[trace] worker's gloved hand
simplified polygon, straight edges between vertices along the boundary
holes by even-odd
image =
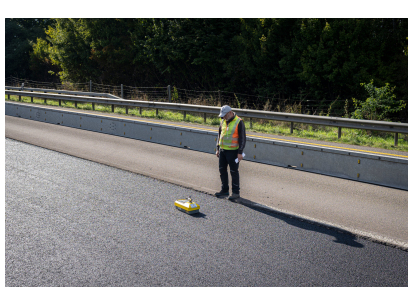
[[[238,163],[245,157],[245,153],[241,153],[243,154],[238,154],[236,159],[235,160],[236,163]]]
[[[219,159],[219,150],[216,151],[216,155]]]

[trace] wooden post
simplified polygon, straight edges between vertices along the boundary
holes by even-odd
[[[171,88],[169,84],[167,87],[168,94],[168,98],[170,104],[171,102]]]
[[[20,87],[19,91],[23,91],[24,85],[24,83],[22,83],[21,88]],[[19,94],[19,101],[21,101],[21,97]]]

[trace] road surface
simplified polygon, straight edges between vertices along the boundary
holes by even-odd
[[[283,213],[292,215],[340,229],[351,233],[406,249],[408,242],[408,192],[390,188],[279,167],[242,160],[240,167],[242,204],[256,207],[261,205]],[[21,141],[144,175],[210,194],[215,193],[220,187],[217,159],[215,155],[125,138],[18,118],[6,116],[6,137]]]
[[[140,286],[240,287],[249,286],[271,287],[320,286],[407,286],[408,252],[377,243],[271,212],[213,197],[205,193],[130,172],[16,141],[6,138],[6,151],[5,175],[6,187],[5,286],[68,286],[75,287]],[[187,215],[174,208],[173,201],[190,195],[201,207],[201,213],[196,216]]]

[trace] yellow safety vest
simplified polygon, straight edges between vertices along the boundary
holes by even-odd
[[[241,120],[236,114],[234,118],[227,126],[227,123],[225,119],[223,121],[221,127],[221,133],[219,143],[220,148],[227,150],[236,150],[239,148],[239,144],[238,125]]]

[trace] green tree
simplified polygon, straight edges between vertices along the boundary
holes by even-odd
[[[36,18],[5,18],[5,77],[12,76],[31,79],[44,80],[43,75],[39,75],[34,71],[30,70],[30,54],[32,51],[32,43],[37,40],[38,37],[44,38],[46,37],[45,28],[49,25],[53,23],[53,20]]]
[[[282,99],[293,98],[344,100],[356,96],[362,100],[368,97],[367,93],[359,84],[371,79],[380,87],[388,83],[395,84],[394,94],[407,100],[407,19],[275,19],[271,18],[257,19],[150,19],[61,19],[54,19],[49,26],[44,37],[34,40],[31,69],[58,72],[61,79],[82,83],[90,79],[107,84],[143,86],[164,86],[168,84],[179,88],[209,90],[221,90],[269,96]],[[339,100],[334,106],[341,108]]]
[[[303,69],[299,74],[300,79],[304,82],[310,95],[317,99],[328,98],[333,99],[339,96],[343,98],[353,95],[363,95],[364,93],[358,84],[366,80],[373,79],[382,86],[386,82],[395,83],[398,87],[407,81],[407,74],[401,77],[400,73],[403,68],[407,68],[407,57],[403,55],[403,50],[406,44],[404,40],[407,35],[407,19],[303,19],[301,29],[294,44],[301,54],[300,61]]]
[[[121,84],[119,83],[130,84],[133,79],[137,75],[136,66],[132,64],[135,55],[131,38],[131,31],[136,20],[130,19],[84,19],[85,26],[90,36],[90,60],[97,69],[97,73],[93,73],[98,77],[97,81],[108,84]]]
[[[183,88],[196,88],[209,90],[222,88],[227,83],[225,79],[225,64],[231,53],[231,40],[236,32],[238,20],[234,19],[155,19],[147,23],[147,33],[144,40],[136,43],[136,48],[140,49],[144,48],[144,53],[156,69],[157,73],[167,82]]]
[[[87,22],[83,19],[76,19],[56,18],[54,26],[50,26],[45,33],[48,35],[47,40],[50,44],[49,53],[49,57],[53,65],[59,66],[60,70],[59,75],[62,81],[72,81],[85,82],[92,78],[97,78],[99,74],[96,63],[90,60],[91,52],[91,45],[92,37],[87,27]]]

